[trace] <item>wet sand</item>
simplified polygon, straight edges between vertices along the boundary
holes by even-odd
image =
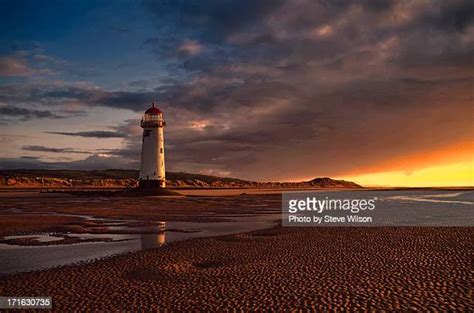
[[[0,236],[16,235],[27,233],[51,232],[96,233],[111,232],[104,227],[111,224],[101,219],[112,219],[132,225],[137,225],[165,221],[215,222],[228,220],[227,217],[259,214],[280,213],[281,198],[279,194],[209,196],[173,197],[94,197],[76,196],[65,194],[42,194],[38,192],[25,193],[13,192],[0,194]],[[114,231],[114,233],[128,233],[125,231]]]
[[[278,226],[272,229],[213,238],[194,239],[168,244],[162,247],[109,258],[90,263],[2,277],[0,281],[0,294],[18,296],[52,296],[55,311],[89,310],[107,311],[126,310],[219,311],[232,309],[253,310],[281,310],[314,309],[319,311],[338,310],[389,310],[408,311],[413,310],[472,311],[474,307],[472,292],[472,248],[473,228],[386,227],[382,228],[283,228]],[[139,199],[134,202],[130,199],[88,199],[86,208],[83,201],[74,197],[57,197],[53,200],[41,197],[2,198],[2,215],[40,214],[47,216],[48,212],[79,213],[120,219],[157,220],[218,220],[223,216],[274,212],[280,205],[280,195],[245,195],[244,196],[167,199]],[[26,225],[28,230],[42,231],[50,226],[46,223],[24,222],[2,231],[3,235],[16,234]],[[97,222],[74,218],[61,226],[92,229]]]
[[[473,230],[465,228],[310,228],[290,229],[277,228],[272,230],[208,239],[198,239],[174,243],[165,248],[153,249],[107,259],[90,264],[72,266],[39,272],[6,276],[0,284],[0,295],[52,296],[55,310],[98,310],[102,311],[139,309],[201,310],[221,311],[226,309],[261,310],[288,310],[310,308],[321,310],[422,310],[467,311],[473,309],[471,259]]]

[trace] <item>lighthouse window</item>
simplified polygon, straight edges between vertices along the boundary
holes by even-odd
[[[160,153],[163,153],[163,148],[160,148]]]
[[[148,121],[157,121],[159,118],[159,116],[157,115],[145,115],[145,120]]]

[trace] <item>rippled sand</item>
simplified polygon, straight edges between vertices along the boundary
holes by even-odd
[[[161,248],[142,251],[85,264],[30,273],[5,276],[0,279],[0,295],[23,296],[52,296],[55,311],[90,310],[109,311],[113,310],[168,309],[175,311],[220,311],[228,309],[257,310],[291,310],[312,308],[319,311],[338,310],[417,310],[472,311],[474,307],[471,287],[473,280],[472,274],[473,228],[284,228],[279,227],[270,230],[208,239],[197,239],[169,244]],[[0,235],[56,231],[91,232],[100,233],[104,231],[104,221],[82,217],[83,215],[124,220],[155,221],[167,220],[184,221],[218,221],[224,216],[261,213],[274,213],[279,211],[281,195],[244,195],[177,198],[129,198],[111,197],[88,198],[63,195],[15,194],[1,194],[0,217]]]
[[[146,310],[155,309],[217,311],[229,309],[258,310],[289,310],[313,308],[320,311],[335,310],[417,310],[472,311],[474,307],[472,295],[472,270],[471,261],[473,228],[284,228],[278,227],[272,230],[208,239],[197,239],[171,244],[164,248],[148,250],[107,259],[88,264],[4,277],[0,282],[0,295],[52,296],[55,311],[88,310]]]

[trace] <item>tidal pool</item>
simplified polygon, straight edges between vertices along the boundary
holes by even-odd
[[[103,239],[109,241],[41,246],[25,246],[5,244],[0,244],[0,275],[22,272],[26,272],[84,262],[88,262],[102,258],[140,250],[160,247],[168,243],[193,238],[227,235],[264,229],[272,227],[280,220],[281,214],[267,214],[238,217],[229,217],[229,221],[221,222],[177,222],[172,221],[166,222],[159,222],[151,226],[136,227],[120,226],[110,226],[109,230],[129,230],[137,234],[86,234],[64,233],[65,235],[82,239]],[[50,242],[62,240],[59,233],[45,234],[37,234],[13,236],[8,236],[4,239],[34,238],[40,242]]]

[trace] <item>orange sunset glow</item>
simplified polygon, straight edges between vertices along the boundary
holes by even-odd
[[[444,150],[429,152],[409,157],[393,160],[382,165],[378,168],[369,169],[364,173],[359,173],[351,174],[341,177],[358,182],[363,185],[368,186],[393,186],[420,187],[425,186],[429,187],[444,186],[474,186],[474,142],[455,145]]]

